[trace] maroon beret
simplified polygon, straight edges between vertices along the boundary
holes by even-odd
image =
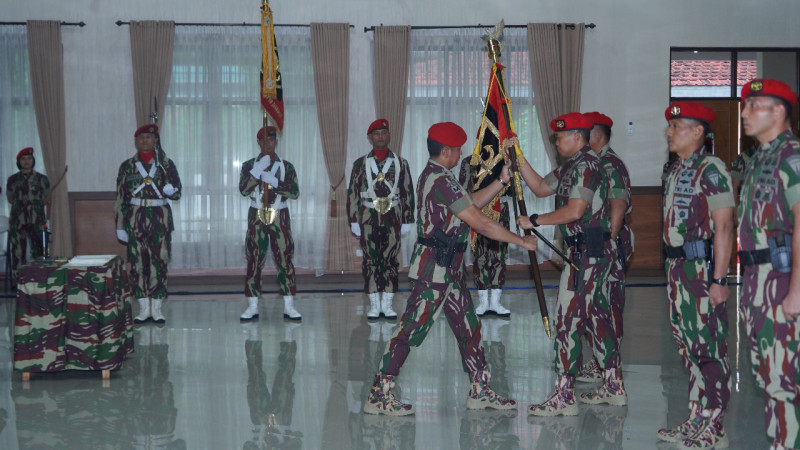
[[[158,126],[155,124],[148,124],[138,128],[135,132],[134,137],[138,137],[141,134],[146,133],[157,134],[159,130]]]
[[[604,114],[597,112],[588,112],[583,115],[593,121],[595,125],[604,125],[609,127],[609,128],[613,127],[613,120],[609,117]]]
[[[591,130],[594,124],[592,119],[580,113],[572,112],[557,117],[551,121],[550,126],[553,131],[564,131],[582,129]]]
[[[257,135],[257,139],[263,139],[265,132],[267,136],[272,137],[276,137],[277,135],[277,128],[273,126],[266,126],[268,127],[263,127],[258,131]]]
[[[389,128],[388,120],[384,119],[377,119],[370,124],[368,128],[367,134],[369,134],[378,129],[384,129],[388,130]]]
[[[741,98],[744,102],[748,96],[770,96],[782,99],[786,101],[791,105],[796,105],[798,100],[797,94],[785,83],[774,79],[753,79],[744,85],[741,92]]]
[[[34,150],[32,147],[26,147],[19,151],[16,157],[17,161],[18,160],[23,156],[24,156],[28,155],[33,156]]]
[[[467,139],[467,135],[463,128],[456,124],[451,122],[442,122],[432,125],[429,129],[428,134],[428,138],[445,146],[452,147],[458,147],[463,145]]]
[[[667,121],[672,119],[689,118],[705,122],[706,124],[710,124],[715,120],[716,116],[715,112],[710,108],[700,103],[688,101],[681,101],[670,104],[665,111],[665,117]]]

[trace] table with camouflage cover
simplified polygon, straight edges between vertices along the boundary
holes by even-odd
[[[65,370],[101,370],[105,379],[110,371],[121,368],[123,360],[134,351],[130,290],[123,260],[114,256],[103,265],[82,265],[65,261],[51,262],[36,262],[19,268],[14,333],[14,369],[23,372],[23,379],[27,379],[30,372],[53,372]]]

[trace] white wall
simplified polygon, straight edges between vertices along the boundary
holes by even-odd
[[[793,0],[664,0],[510,0],[490,2],[474,0],[413,1],[409,0],[271,0],[277,23],[348,22],[355,25],[351,37],[350,161],[365,150],[364,127],[374,119],[370,35],[362,30],[367,25],[456,25],[493,24],[503,17],[508,25],[532,22],[594,22],[598,28],[586,32],[585,62],[582,107],[583,111],[600,110],[611,116],[618,125],[612,144],[629,166],[635,186],[659,185],[662,164],[666,159],[663,112],[669,95],[669,46],[705,46],[800,47],[800,37],[795,22],[800,13],[800,2]],[[2,21],[45,19],[87,22],[86,28],[63,27],[67,116],[68,182],[71,191],[112,191],[119,162],[133,151],[134,112],[128,26],[116,27],[116,20],[173,20],[177,22],[258,22],[258,2],[253,0],[214,1],[208,0],[72,0],[66,1],[44,0],[6,1]],[[626,136],[624,123],[635,121],[634,135]]]

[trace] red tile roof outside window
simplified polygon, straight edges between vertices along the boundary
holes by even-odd
[[[673,60],[671,63],[671,86],[731,86],[731,61],[709,60]],[[737,85],[742,86],[748,81],[757,77],[757,73],[758,65],[756,60],[741,60],[737,62],[737,72],[738,74]]]

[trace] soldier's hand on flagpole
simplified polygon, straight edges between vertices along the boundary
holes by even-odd
[[[533,229],[534,227],[532,223],[529,218],[530,217],[523,216],[519,216],[516,221],[517,225],[521,228],[527,230]]]
[[[277,188],[279,183],[279,181],[277,177],[271,173],[267,172],[262,172],[260,178],[263,182],[268,184],[272,186],[273,188]]]
[[[355,236],[360,237],[361,235],[361,229],[359,224],[355,222],[350,224],[351,226],[351,231]]]
[[[256,161],[250,173],[254,178],[259,179],[263,171],[270,165],[271,159],[269,155],[266,155],[257,161]]]
[[[506,159],[506,161],[503,167],[499,176],[505,186],[506,185],[510,182],[511,177],[510,172],[511,161],[510,159]]]
[[[536,252],[537,248],[538,240],[536,236],[530,235],[528,236],[523,236],[522,239],[522,244],[521,246],[527,250]]]

